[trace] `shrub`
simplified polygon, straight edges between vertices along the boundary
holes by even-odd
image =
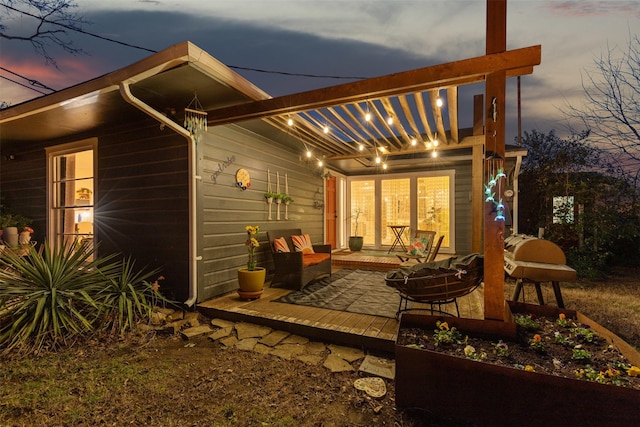
[[[72,339],[81,334],[93,331],[93,325],[100,312],[100,308],[92,295],[97,295],[105,284],[105,277],[109,276],[115,264],[109,264],[113,256],[93,260],[94,248],[80,251],[74,249],[75,245],[61,245],[53,250],[46,241],[39,250],[29,245],[27,257],[8,250],[0,260],[0,347],[5,353],[14,350],[29,352],[37,352],[44,346],[51,349],[66,344]]]

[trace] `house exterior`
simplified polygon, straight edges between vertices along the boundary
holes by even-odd
[[[256,116],[216,124],[212,112],[273,99],[193,44],[185,41],[111,74],[0,111],[0,191],[3,204],[33,220],[35,241],[59,242],[75,239],[97,246],[97,254],[120,253],[134,257],[137,267],[162,268],[161,290],[167,296],[188,306],[238,288],[236,270],[247,262],[245,225],[261,226],[259,264],[273,270],[264,232],[270,229],[299,228],[310,235],[313,242],[332,240],[336,248],[345,247],[350,228],[349,200],[351,184],[363,179],[380,180],[379,169],[352,169],[339,162],[321,168],[302,155],[309,145],[288,129]],[[449,176],[451,218],[444,253],[468,253],[474,250],[472,234],[478,235],[470,205],[482,190],[473,162],[485,137],[476,133],[457,151],[437,163],[413,162],[386,174],[387,179],[417,180],[422,176]],[[264,195],[268,190],[288,193],[295,201],[286,207],[266,204]],[[369,246],[382,247],[389,244],[381,234],[379,214],[372,221],[379,228]],[[506,156],[506,170],[513,170],[523,153],[516,150],[512,157]],[[193,132],[184,128],[195,124]],[[414,228],[420,225],[412,218]]]

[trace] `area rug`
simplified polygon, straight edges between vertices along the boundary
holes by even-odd
[[[275,302],[295,304],[348,312],[395,318],[400,300],[399,292],[394,288],[387,286],[385,282],[386,272],[376,271],[342,269],[321,280],[311,283],[301,290],[292,292],[275,300]]]

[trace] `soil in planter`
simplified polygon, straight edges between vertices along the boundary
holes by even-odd
[[[574,319],[554,319],[516,314],[517,341],[492,341],[467,335],[444,324],[434,325],[434,330],[426,330],[418,328],[404,328],[399,331],[397,344],[435,351],[494,364],[559,376],[627,387],[640,390],[640,379],[638,367],[632,366],[618,350],[584,324],[580,324]]]

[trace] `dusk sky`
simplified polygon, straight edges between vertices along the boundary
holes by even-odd
[[[371,77],[485,55],[486,0],[371,0],[367,1],[277,0],[77,0],[76,12],[88,20],[83,31],[150,50],[136,49],[79,33],[71,34],[75,46],[85,51],[86,55],[73,56],[51,49],[59,68],[49,65],[25,42],[3,40],[0,49],[2,67],[54,89],[59,90],[117,70],[182,41],[191,41],[228,66],[267,70],[285,73],[350,77]],[[508,0],[507,5],[507,49],[514,49],[541,44],[543,63],[522,79],[522,104],[523,130],[557,131],[560,135],[566,125],[558,109],[568,102],[579,106],[584,96],[581,79],[594,68],[594,60],[614,48],[621,55],[627,48],[631,38],[640,33],[640,1],[586,1]],[[275,96],[343,83],[354,80],[307,77],[233,69],[271,95]],[[42,95],[2,78],[0,82],[0,99],[13,105]],[[507,143],[515,139],[516,103],[515,78],[507,86]],[[2,21],[10,33],[17,25],[28,25],[28,17],[15,22]],[[25,80],[0,69],[0,75],[28,84]],[[472,117],[461,117],[460,127],[471,127]]]

